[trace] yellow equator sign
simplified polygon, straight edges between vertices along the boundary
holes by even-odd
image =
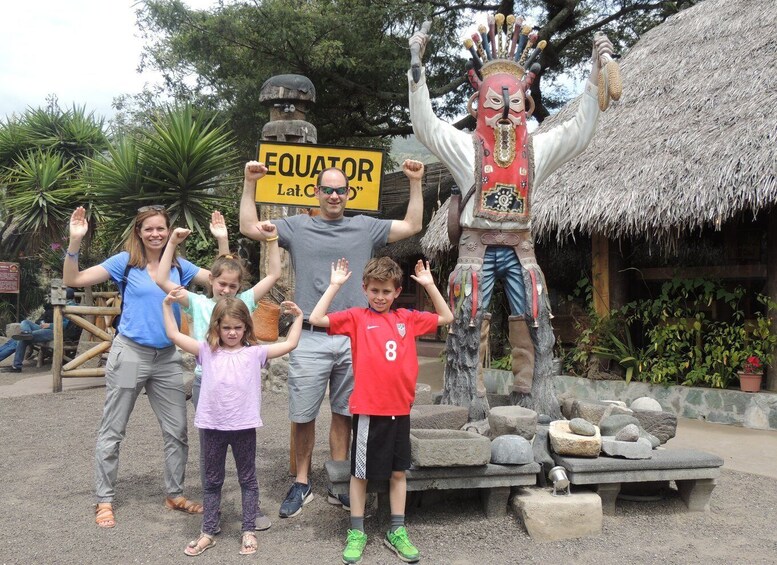
[[[384,154],[382,150],[347,147],[342,147],[262,141],[258,147],[258,161],[264,163],[268,170],[266,175],[257,181],[255,200],[260,203],[306,207],[317,207],[319,203],[314,194],[317,175],[323,170],[332,167],[341,168],[349,179],[349,189],[347,209],[371,212],[379,212],[380,194],[382,180]]]

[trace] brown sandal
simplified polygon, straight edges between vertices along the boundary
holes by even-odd
[[[165,500],[165,507],[168,509],[181,511],[190,514],[202,514],[204,510],[203,505],[190,500],[183,496],[179,496],[174,498],[167,497]]]
[[[113,512],[112,503],[108,502],[104,503],[99,503],[95,505],[95,521],[98,526],[106,529],[115,527],[116,524]]]
[[[190,541],[184,550],[184,553],[189,556],[198,556],[208,549],[214,546],[216,543],[213,537],[203,532],[201,532],[197,539]],[[203,545],[200,543],[204,540],[206,543]]]
[[[247,531],[242,534],[241,548],[239,552],[240,555],[249,555],[257,553],[258,545],[257,538],[255,532]]]

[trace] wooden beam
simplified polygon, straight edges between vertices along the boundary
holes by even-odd
[[[767,277],[767,265],[761,264],[749,264],[747,265],[715,266],[701,267],[687,267],[683,268],[671,267],[645,268],[638,270],[644,280],[670,280],[676,277],[689,278],[728,279],[762,279]]]
[[[597,314],[601,317],[607,317],[610,313],[610,285],[609,252],[609,243],[608,238],[600,234],[592,234],[592,275],[594,308]]]
[[[56,304],[53,308],[53,319],[52,323],[53,337],[52,370],[52,391],[56,393],[62,391],[62,372],[64,339],[63,332],[63,307]]]
[[[121,313],[121,308],[113,306],[91,306],[69,305],[65,307],[65,313],[68,314],[95,315],[117,315]]]
[[[81,365],[90,359],[101,354],[110,349],[112,342],[110,341],[102,341],[100,343],[74,358],[74,359],[62,367],[63,371],[70,371]]]
[[[767,239],[766,251],[767,259],[766,293],[772,300],[777,302],[777,208],[772,208],[768,216]],[[777,348],[774,348],[772,366],[767,369],[765,388],[771,391],[777,391]],[[771,333],[777,333],[777,312],[772,312],[773,317],[771,320]]]
[[[89,321],[79,316],[74,314],[67,316],[72,322],[102,340],[110,342],[112,341],[112,336],[108,333]]]
[[[93,368],[77,369],[68,371],[61,374],[62,378],[89,377],[100,377],[105,376],[105,367],[99,367],[97,368]]]

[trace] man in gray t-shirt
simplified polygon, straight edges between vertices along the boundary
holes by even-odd
[[[290,253],[295,276],[295,302],[302,309],[305,319],[300,345],[291,353],[288,384],[290,420],[296,424],[293,431],[296,477],[278,514],[283,518],[296,516],[312,498],[309,472],[315,437],[315,421],[328,386],[332,416],[330,431],[330,455],[332,460],[347,460],[351,428],[348,401],[353,385],[349,339],[344,336],[329,336],[324,328],[316,328],[307,323],[307,318],[328,286],[332,264],[341,257],[348,259],[350,271],[361,273],[374,252],[388,243],[409,237],[421,231],[423,210],[422,183],[424,164],[407,159],[403,164],[403,171],[410,181],[410,192],[407,211],[404,220],[382,220],[362,215],[351,217],[344,216],[348,198],[348,180],[342,170],[333,167],[319,173],[315,187],[320,213],[314,216],[298,215],[271,221],[278,229],[279,244]],[[240,232],[246,236],[262,242],[270,236],[264,228],[268,222],[258,222],[255,201],[256,182],[268,171],[262,162],[252,161],[245,165],[244,187],[240,209]],[[351,307],[368,305],[358,277],[351,277],[338,294],[330,310],[337,311]],[[328,494],[328,502],[350,509],[349,496]]]

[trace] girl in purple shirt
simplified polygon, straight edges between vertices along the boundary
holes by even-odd
[[[202,368],[202,384],[195,422],[200,431],[204,512],[201,532],[197,539],[190,542],[183,551],[188,555],[197,556],[215,544],[214,537],[219,530],[219,512],[222,486],[224,481],[227,447],[231,445],[242,494],[242,536],[240,554],[254,554],[257,550],[255,526],[258,492],[255,461],[256,453],[256,428],[262,426],[260,413],[261,397],[261,369],[267,360],[287,354],[297,346],[301,334],[302,310],[291,301],[282,302],[282,308],[295,316],[295,320],[288,333],[286,341],[268,345],[259,345],[254,333],[251,316],[245,304],[235,297],[225,297],[214,307],[205,342],[200,342],[180,332],[173,316],[172,304],[184,298],[186,291],[182,286],[171,291],[163,301],[165,331],[170,340],[183,350],[198,356],[198,361]]]

